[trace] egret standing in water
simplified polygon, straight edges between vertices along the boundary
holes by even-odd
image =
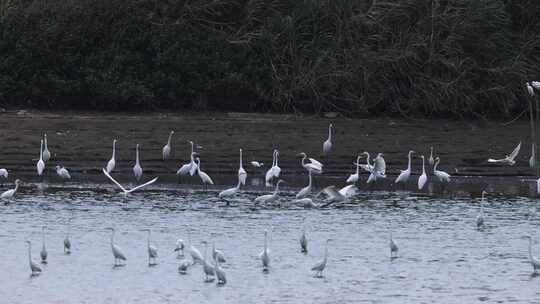
[[[263,250],[259,255],[259,259],[261,260],[263,268],[263,272],[267,272],[269,271],[270,259],[269,254],[268,243],[267,239],[268,231],[266,230],[264,230],[264,246]]]
[[[323,153],[327,155],[328,154],[331,152],[332,146],[332,140],[331,142],[332,136],[332,131],[333,125],[334,124],[330,123],[328,129],[328,136],[327,140],[323,143]]]
[[[181,258],[184,257],[184,253],[185,245],[183,240],[182,239],[178,239],[176,242],[176,246],[174,250],[174,252],[177,252],[177,258]]]
[[[42,264],[47,264],[47,258],[48,254],[46,249],[45,240],[45,232],[46,226],[43,226],[42,229],[42,249],[40,253],[41,261]]]
[[[328,251],[328,243],[330,242],[330,238],[326,240],[325,249],[325,254],[323,260],[322,260],[314,265],[311,269],[313,271],[315,271],[315,277],[322,278],[323,276],[322,274],[325,268],[327,263]]]
[[[142,168],[140,164],[139,151],[139,144],[136,144],[136,162],[133,168],[133,172],[135,177],[137,181],[141,181],[140,180],[142,176],[143,172]]]
[[[300,199],[305,197],[309,195],[311,193],[312,189],[312,172],[310,171],[308,171],[308,177],[309,181],[307,186],[301,189],[296,195],[296,199]]]
[[[206,241],[201,242],[205,245],[204,256],[204,258],[202,262],[203,266],[203,272],[205,276],[205,278],[204,282],[213,282],[214,280],[215,270],[213,266],[208,262],[207,257],[207,249],[208,245]]]
[[[51,155],[51,154],[48,148],[47,139],[47,135],[45,132],[44,136],[44,140],[43,157],[43,161],[46,162],[50,159]]]
[[[280,173],[281,169],[278,165],[278,158],[279,152],[276,148],[275,150],[274,148],[273,155],[272,167],[267,170],[265,177],[266,186],[269,187],[271,186],[271,182],[273,178],[279,178]]]
[[[309,158],[310,163],[306,163],[305,161],[307,157],[307,153],[302,152],[297,155],[298,156],[302,156],[301,164],[303,168],[310,172],[317,174],[322,174],[323,164],[315,159],[311,158]]]
[[[529,241],[528,251],[529,257],[529,261],[533,267],[533,273],[536,274],[537,270],[540,269],[540,259],[539,259],[532,254],[532,240],[531,236],[526,236],[526,237]]]
[[[279,189],[279,185],[284,182],[283,180],[279,180],[276,184],[274,192],[271,194],[263,195],[256,198],[255,199],[254,201],[257,205],[257,203],[261,203],[266,204],[264,203],[269,203],[273,202],[278,199]]]
[[[411,173],[411,158],[413,153],[415,153],[414,151],[410,150],[408,153],[408,165],[406,170],[401,170],[401,172],[397,178],[396,179],[394,183],[406,183],[410,177]]]
[[[210,184],[210,185],[214,185],[214,183],[213,181],[208,174],[207,174],[200,169],[200,158],[198,157],[196,158],[197,164],[197,169],[196,169],[201,180],[203,184],[205,190],[207,189],[207,185]]]
[[[232,188],[226,189],[222,191],[218,194],[218,197],[226,201],[227,205],[229,205],[229,203],[226,199],[232,197],[237,194],[240,189],[241,183],[241,182],[239,179],[237,186]]]
[[[38,265],[38,264],[32,261],[31,254],[31,241],[27,240],[26,242],[28,245],[28,250],[29,264],[31,271],[31,275],[34,276],[39,275],[42,271],[42,270]]]
[[[535,146],[534,142],[531,146],[531,155],[529,159],[529,167],[531,168],[535,168]]]
[[[196,173],[197,167],[197,163],[196,165],[194,157],[197,153],[194,150],[194,145],[193,141],[188,141],[189,144],[190,142],[191,149],[190,158],[190,162],[181,166],[177,171],[176,174],[180,176],[184,175],[188,175],[188,174],[192,176]]]
[[[447,173],[443,171],[437,170],[437,166],[438,166],[440,162],[440,158],[438,157],[436,157],[435,166],[434,164],[433,170],[433,174],[438,178],[440,182],[449,182],[451,176]]]
[[[115,146],[117,141],[115,138],[113,141],[113,146],[111,159],[108,162],[106,168],[107,173],[111,173],[114,170],[115,166]]]
[[[356,163],[352,163],[356,166],[356,172],[348,177],[346,181],[348,183],[354,183],[358,182],[359,178],[360,159],[361,157],[359,154],[357,157]]]
[[[378,179],[382,178],[386,178],[385,169],[386,171],[386,165],[385,161],[383,157],[383,153],[378,153],[376,158],[373,161],[373,167],[370,172],[371,172],[368,178],[367,183],[370,183],[375,181]]]
[[[224,258],[224,254],[222,251],[215,248],[215,244],[213,241],[212,246],[212,257],[214,260],[218,260],[221,263],[225,263],[226,261],[225,256]]]
[[[40,157],[36,165],[38,176],[42,176],[45,166],[45,164],[43,158],[43,140],[41,140],[40,143]]]
[[[123,191],[123,195],[125,199],[126,198],[128,194],[142,188],[151,184],[157,181],[158,179],[158,177],[155,178],[145,183],[135,187],[129,190],[127,190],[118,182],[104,169],[102,169],[102,171],[104,174],[106,176],[116,185]]]
[[[245,185],[247,176],[247,173],[243,167],[242,149],[240,149],[239,152],[239,165],[238,174],[238,178],[242,185]]]
[[[56,167],[56,171],[57,175],[63,179],[71,179],[70,173],[69,172],[65,167],[57,165]]]
[[[174,133],[175,132],[171,130],[169,134],[168,140],[166,145],[164,146],[162,150],[162,154],[163,160],[169,159],[171,156],[171,140]]]
[[[110,239],[111,247],[114,258],[114,267],[126,265],[124,264],[120,264],[119,262],[120,260],[125,261],[127,260],[120,247],[115,244],[114,241],[115,229],[113,228],[106,228],[107,230],[111,230],[111,235]]]
[[[422,173],[418,180],[418,189],[421,190],[423,188],[427,181],[427,177],[425,169],[425,159],[424,155],[419,156],[422,158]]]
[[[146,231],[148,232],[147,241],[148,261],[148,265],[151,266],[157,265],[156,259],[158,256],[158,252],[157,248],[150,243],[151,231],[150,229],[145,229],[142,231]]]
[[[478,229],[480,229],[484,224],[484,211],[483,204],[485,196],[487,193],[486,191],[482,191],[482,194],[480,202],[480,213],[477,215],[476,220],[476,224]]]
[[[18,178],[16,181],[15,179],[15,188],[8,190],[4,192],[0,195],[0,198],[4,199],[8,199],[13,198],[17,191],[21,182],[20,181]]]
[[[218,259],[214,259],[214,266],[215,272],[217,279],[216,284],[218,285],[222,285],[226,284],[227,280],[226,279],[225,271],[221,268],[219,263],[220,263]]]
[[[398,247],[394,241],[392,237],[392,232],[390,232],[390,259],[397,258],[398,250],[399,250]]]

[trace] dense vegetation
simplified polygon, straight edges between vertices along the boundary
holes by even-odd
[[[99,109],[106,110],[189,109],[307,112],[337,111],[352,116],[392,115],[469,117],[473,116],[508,117],[527,108],[524,81],[540,77],[540,1],[482,0],[161,0],[0,0],[0,105],[48,108]]]

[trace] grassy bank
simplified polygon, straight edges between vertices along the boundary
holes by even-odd
[[[52,0],[48,1],[0,0],[0,105],[60,109],[142,110],[162,108],[261,111],[293,111],[314,113],[328,111],[338,111],[351,116],[371,116],[380,115],[459,117],[468,116],[509,117],[527,108],[524,81],[540,77],[540,37],[538,33],[540,1],[466,0],[402,0],[396,1],[320,0],[250,0],[178,1],[122,0]]]

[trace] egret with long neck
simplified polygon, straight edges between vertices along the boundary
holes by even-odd
[[[137,181],[141,181],[140,180],[142,176],[143,172],[142,168],[140,164],[139,148],[139,144],[137,144],[136,147],[136,162],[133,168],[133,172],[135,177]]]
[[[115,166],[115,158],[116,150],[115,148],[117,140],[115,138],[113,141],[113,146],[111,159],[108,162],[106,167],[107,173],[111,173],[114,170]]]

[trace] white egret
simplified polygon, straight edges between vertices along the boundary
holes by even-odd
[[[64,249],[64,254],[68,254],[68,256],[71,252],[71,244],[70,237],[71,221],[71,217],[68,221],[67,233],[63,241]]]
[[[197,166],[197,171],[200,178],[203,184],[205,189],[207,189],[207,185],[209,184],[214,185],[214,183],[210,176],[200,169],[200,158],[198,157],[196,158]]]
[[[114,241],[115,229],[110,227],[105,229],[110,230],[111,230],[111,234],[110,239],[111,247],[114,258],[114,267],[124,265],[126,264],[120,264],[119,262],[120,260],[125,261],[127,260],[120,247],[114,243]]]
[[[359,171],[360,165],[359,163],[361,156],[357,156],[357,158],[356,163],[354,163],[352,164],[356,166],[356,172],[348,177],[346,181],[348,183],[354,183],[358,182],[359,178]]]
[[[312,172],[310,171],[308,171],[308,177],[309,181],[307,186],[303,188],[296,194],[296,198],[299,199],[303,198],[307,196],[311,193],[312,189]]]
[[[136,144],[136,162],[133,168],[133,172],[135,177],[137,181],[141,181],[140,180],[142,176],[143,172],[142,168],[140,164],[139,153],[139,144]]]
[[[313,271],[315,271],[315,277],[319,277],[320,278],[322,277],[322,273],[326,267],[328,254],[328,243],[330,242],[330,238],[326,240],[325,249],[325,254],[323,259],[319,262],[314,265],[311,269]]]
[[[398,251],[399,249],[392,237],[392,232],[390,232],[390,258],[393,259],[393,258],[397,258]]]
[[[245,185],[247,176],[247,173],[243,167],[242,150],[243,149],[239,149],[239,165],[238,174],[238,178],[242,185]]]
[[[382,153],[378,153],[377,157],[374,160],[373,167],[366,183],[370,183],[375,181],[378,179],[382,178],[386,178],[385,169],[386,171],[386,164]]]
[[[414,151],[410,150],[408,153],[408,165],[406,170],[401,170],[401,172],[397,178],[396,179],[394,183],[406,183],[410,177],[411,173],[411,158],[413,153],[415,153]]]
[[[8,170],[4,168],[0,168],[0,177],[4,177],[2,178],[7,179],[8,177]]]
[[[48,254],[46,249],[45,240],[45,232],[46,226],[43,226],[42,229],[42,249],[40,253],[41,261],[42,264],[47,264],[47,258]]]
[[[537,194],[540,194],[540,177],[537,181]]]
[[[301,199],[297,199],[293,201],[294,204],[302,206],[305,208],[319,208],[319,205],[314,203],[312,199],[310,198],[303,198]]]
[[[212,248],[212,257],[214,260],[218,260],[221,263],[225,263],[226,261],[225,256],[224,258],[224,254],[222,251],[215,248],[215,244],[213,241]]]
[[[332,142],[331,140],[332,136],[332,132],[333,124],[331,123],[329,124],[328,133],[328,138],[323,144],[323,152],[324,154],[328,154],[331,152],[332,146]]]
[[[310,172],[317,174],[321,174],[323,169],[323,164],[318,161],[312,158],[309,158],[310,163],[306,163],[307,154],[303,152],[300,153],[296,155],[298,156],[302,156],[301,164],[303,168]]]
[[[301,248],[301,252],[307,254],[308,252],[308,241],[306,235],[305,223],[304,225],[303,223],[302,232],[302,233],[299,240]]]
[[[178,239],[176,242],[176,246],[174,250],[174,252],[177,252],[177,258],[180,258],[184,256],[184,252],[185,246],[184,241],[182,239]]]
[[[267,171],[265,176],[266,186],[269,187],[271,186],[271,183],[270,183],[273,178],[279,178],[280,172],[281,174],[281,169],[278,164],[278,160],[279,152],[277,149],[274,149],[273,154],[273,158],[272,167]]]
[[[531,146],[531,155],[529,159],[529,167],[531,168],[535,168],[535,146],[534,142]]]
[[[373,166],[370,162],[370,154],[368,152],[364,151],[361,155],[365,155],[366,157],[366,164],[358,164],[358,161],[357,163],[364,171],[368,172],[372,172],[373,168]]]
[[[505,158],[501,159],[493,159],[491,158],[487,160],[488,162],[493,163],[499,163],[512,166],[516,163],[515,159],[517,156],[520,150],[521,146],[521,142],[519,142],[519,143],[510,155],[505,156]]]
[[[269,271],[270,259],[269,255],[268,242],[267,238],[268,232],[267,230],[264,230],[264,246],[263,250],[259,255],[259,259],[261,260],[263,268],[263,272],[267,272]]]
[[[227,280],[226,279],[225,271],[221,268],[219,264],[221,262],[217,259],[214,259],[214,268],[217,279],[216,283],[218,284],[216,285],[222,285],[226,284]]]
[[[427,177],[425,169],[425,159],[424,155],[419,156],[422,158],[422,173],[418,180],[418,189],[421,190],[423,188],[427,181]]]
[[[279,188],[280,183],[284,183],[284,181],[283,180],[279,180],[276,184],[274,192],[271,194],[270,194],[259,196],[253,201],[256,203],[264,203],[262,204],[274,202],[278,198]]]
[[[529,260],[531,264],[533,267],[533,273],[536,273],[537,270],[540,269],[540,259],[532,255],[532,240],[531,236],[526,236],[526,237],[529,241],[528,252],[529,256]]]
[[[535,94],[535,93],[533,88],[527,81],[526,84],[526,88],[528,92],[528,93],[532,98]]]
[[[48,149],[47,139],[47,135],[45,132],[44,136],[44,140],[43,157],[43,161],[46,162],[50,159],[51,155],[50,151]]]
[[[65,167],[57,165],[56,168],[56,172],[58,176],[64,179],[71,179],[71,177],[69,172]]]
[[[42,270],[38,265],[38,264],[32,261],[31,254],[31,241],[27,240],[28,247],[28,251],[29,263],[31,271],[31,275],[34,276],[39,275],[42,271]]]
[[[255,161],[251,161],[250,164],[255,168],[261,168],[264,164],[261,162]]]
[[[175,132],[171,130],[169,134],[168,140],[166,145],[164,146],[162,150],[162,154],[163,160],[169,159],[171,155],[171,140],[174,133]]]
[[[440,182],[449,182],[451,176],[447,173],[443,171],[437,170],[437,167],[440,162],[440,158],[438,157],[436,157],[436,161],[434,166],[433,169],[433,174],[438,178]]]
[[[342,202],[355,195],[357,187],[353,184],[354,185],[350,185],[346,186],[339,190],[338,191],[334,185],[332,185],[327,187],[322,190],[319,194],[324,192],[327,196],[326,202],[327,204],[332,203]]]
[[[200,252],[197,248],[193,246],[191,239],[191,234],[189,228],[188,231],[188,241],[189,245],[188,252],[191,256],[194,264],[196,263],[203,264],[202,261],[203,263],[204,258]]]
[[[8,199],[13,198],[17,191],[21,182],[18,178],[16,181],[15,179],[15,188],[8,190],[3,192],[0,196],[1,199]]]
[[[186,164],[185,164],[178,169],[176,173],[178,175],[188,175],[188,174],[192,176],[196,173],[197,167],[194,157],[197,153],[194,150],[194,144],[191,140],[187,142],[191,144],[190,162]]]
[[[208,245],[206,241],[202,241],[202,242],[205,246],[204,255],[204,259],[202,260],[203,268],[203,272],[205,276],[205,278],[204,282],[213,282],[214,280],[215,270],[213,266],[207,261],[207,249]]]
[[[179,263],[178,270],[180,274],[186,274],[188,269],[192,264],[188,259],[182,259]]]
[[[487,193],[486,191],[482,191],[482,194],[480,202],[480,213],[477,215],[476,220],[476,224],[478,229],[480,229],[484,224],[484,211],[483,204],[485,196]]]
[[[435,162],[433,155],[433,146],[431,146],[430,149],[430,156],[428,160],[429,165],[432,166],[434,165],[434,160]]]
[[[124,198],[125,197],[127,197],[127,195],[135,191],[151,184],[157,181],[158,179],[158,177],[155,178],[143,184],[137,186],[129,190],[127,190],[118,182],[104,169],[102,169],[103,172],[105,176],[106,176],[123,191]]]
[[[147,239],[148,262],[148,265],[151,266],[157,265],[157,264],[156,260],[158,256],[158,252],[157,248],[153,245],[152,246],[150,241],[151,235],[151,230],[149,229],[145,229],[142,231],[146,231],[148,232]]]
[[[240,190],[241,182],[239,179],[237,186],[232,188],[226,189],[222,191],[218,194],[218,197],[224,199],[231,197],[237,194],[237,192]]]
[[[44,170],[45,166],[45,164],[43,158],[43,150],[42,152],[43,146],[43,140],[41,140],[40,143],[40,157],[36,165],[38,175],[41,176]]]
[[[111,159],[108,162],[106,167],[107,173],[111,173],[114,170],[115,166],[115,148],[117,140],[115,138],[113,141],[113,146]]]

